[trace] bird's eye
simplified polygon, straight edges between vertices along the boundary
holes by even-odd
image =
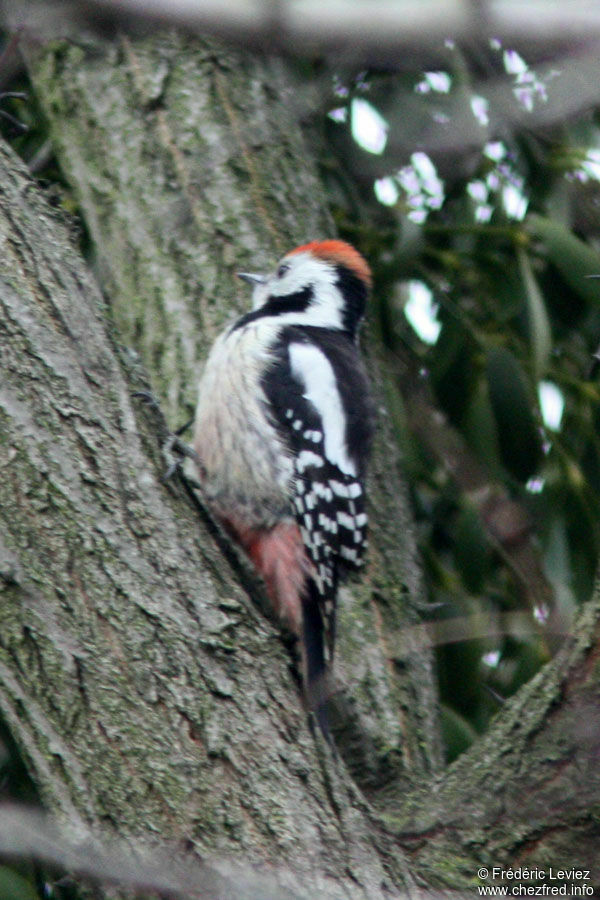
[[[282,263],[277,270],[277,278],[281,278],[286,274],[290,267],[291,266],[287,263]]]

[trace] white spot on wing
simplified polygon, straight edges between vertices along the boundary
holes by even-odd
[[[309,440],[316,443],[320,442],[322,438],[322,432],[315,430],[306,430],[303,434],[304,440]]]
[[[338,524],[347,529],[354,531],[354,521],[353,517],[346,513],[342,511],[337,511],[337,518]]]
[[[329,483],[332,490],[335,495],[339,497],[345,498],[349,498],[349,490],[348,486],[342,483],[332,479]]]
[[[297,469],[300,474],[310,465],[320,467],[323,465],[323,460],[321,456],[309,450],[302,450],[297,457]]]
[[[340,395],[336,383],[333,368],[323,352],[313,345],[302,343],[292,343],[289,347],[292,374],[304,384],[305,388],[303,395],[315,408],[320,416],[323,428],[325,454],[328,460],[339,468],[344,474],[356,476],[356,469],[348,455],[345,439],[345,419]]]
[[[340,551],[340,555],[344,558],[352,562],[357,562],[357,557],[356,550],[352,548],[349,548],[345,546],[341,546]]]

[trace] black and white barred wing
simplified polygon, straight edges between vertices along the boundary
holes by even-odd
[[[364,493],[356,465],[347,447],[347,417],[331,364],[320,348],[308,343],[291,343],[289,349],[291,374],[301,386],[305,407],[292,422],[292,440],[296,450],[295,462],[296,478],[294,502],[304,541],[324,588],[334,587],[338,565],[357,566],[361,564],[366,538],[367,519],[364,507]]]
[[[305,639],[315,629],[323,635],[330,660],[334,649],[336,592],[339,575],[343,569],[361,566],[366,545],[367,518],[362,478],[372,430],[372,411],[368,385],[355,345],[347,337],[319,328],[290,328],[284,330],[273,355],[273,364],[264,385],[266,396],[279,431],[291,452],[294,468],[291,499],[308,557],[314,565],[314,583],[309,585],[310,597],[317,601],[318,611],[309,602],[305,609],[305,620],[310,615],[313,628],[306,629]]]
[[[353,426],[357,421],[356,410],[352,409],[353,396],[341,388],[339,365],[332,347],[323,348],[312,340],[289,340],[286,345],[287,353],[281,352],[278,365],[280,369],[281,395],[272,394],[270,398],[276,411],[280,429],[284,430],[287,443],[293,451],[295,473],[293,487],[293,499],[296,516],[308,554],[315,565],[318,587],[323,595],[335,590],[339,568],[361,566],[365,549],[367,523],[361,461],[352,445]],[[350,346],[351,359],[355,358],[354,348]],[[346,345],[342,344],[338,356]]]

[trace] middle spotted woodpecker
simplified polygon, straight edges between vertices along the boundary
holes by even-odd
[[[240,273],[240,277],[253,285],[253,310],[235,321],[215,342],[201,377],[194,429],[196,460],[206,500],[217,519],[248,554],[264,581],[276,614],[299,639],[306,698],[327,738],[325,673],[334,656],[336,591],[342,574],[362,564],[366,545],[365,472],[374,419],[368,380],[360,357],[357,338],[371,283],[369,265],[353,247],[337,239],[309,243],[289,252],[270,276]]]

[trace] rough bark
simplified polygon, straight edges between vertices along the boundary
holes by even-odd
[[[3,268],[0,280],[2,371],[0,399],[2,452],[1,509],[0,701],[2,713],[22,749],[48,808],[88,825],[111,824],[122,835],[159,835],[167,842],[191,843],[196,853],[235,855],[279,867],[281,881],[327,897],[342,888],[346,897],[379,897],[385,880],[384,855],[372,843],[367,808],[344,771],[311,736],[281,639],[240,588],[213,538],[177,494],[159,484],[160,460],[131,396],[132,382],[105,331],[103,301],[59,218],[49,210],[20,165],[3,147],[0,156],[0,228]],[[391,880],[403,880],[401,863]]]
[[[48,117],[59,160],[76,193],[93,244],[97,271],[109,303],[118,338],[140,353],[169,422],[175,427],[193,412],[197,378],[206,350],[227,319],[249,307],[248,290],[234,277],[237,270],[268,270],[287,249],[310,239],[330,236],[334,231],[315,169],[300,132],[292,82],[279,62],[230,52],[212,43],[189,40],[174,33],[135,42],[124,36],[104,45],[81,42],[54,46],[30,62],[37,93]],[[423,597],[413,532],[395,446],[384,405],[380,360],[371,359],[380,402],[379,438],[369,484],[372,527],[370,565],[361,583],[341,593],[337,677],[353,690],[338,697],[349,765],[375,790],[392,776],[411,784],[439,768],[440,755],[431,649],[416,640],[420,633],[409,628],[401,659],[395,660],[384,638],[387,631],[416,624]]]
[[[268,265],[295,242],[332,232],[297,126],[287,107],[290,93],[278,68],[170,37],[133,46],[127,38],[106,47],[57,44],[31,64],[64,169],[77,190],[108,309],[63,229],[7,154],[2,159],[3,307],[2,412],[7,464],[2,496],[4,588],[0,647],[2,711],[23,750],[48,808],[91,823],[111,821],[122,834],[158,833],[167,839],[192,840],[201,852],[229,852],[282,866],[324,895],[337,883],[348,896],[381,896],[382,884],[409,885],[400,857],[388,857],[381,836],[375,851],[366,807],[343,768],[315,748],[280,636],[237,585],[220,547],[173,488],[161,486],[154,442],[143,435],[157,423],[130,396],[138,375],[130,350],[117,357],[105,328],[140,353],[171,422],[179,423],[191,407],[198,363],[222,322],[248,301],[233,279],[235,268]],[[357,590],[344,589],[340,613],[339,676],[353,688],[338,695],[339,745],[351,769],[371,796],[389,780],[420,782],[440,760],[430,655],[414,640],[395,663],[383,640],[384,621],[414,621],[421,586],[404,496],[388,488],[397,461],[385,419],[372,484],[375,529],[368,577]]]

